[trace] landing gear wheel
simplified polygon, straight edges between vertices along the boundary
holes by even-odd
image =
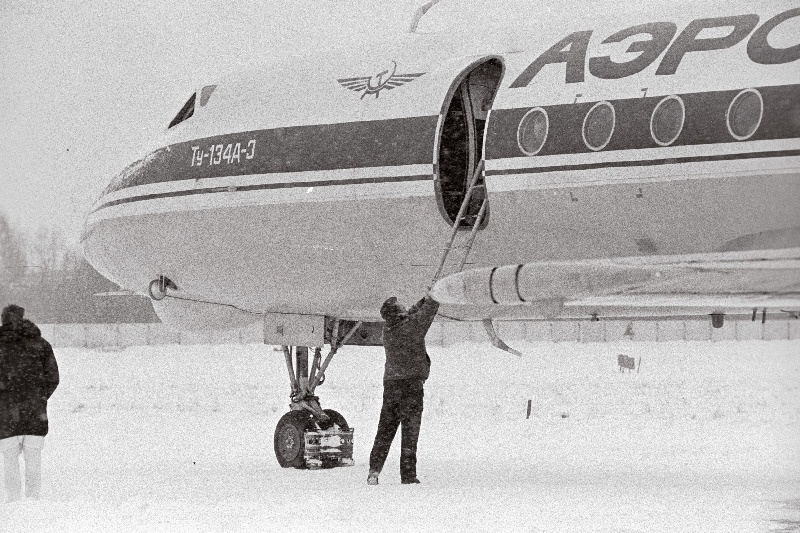
[[[286,468],[305,468],[305,446],[304,433],[309,424],[312,423],[311,416],[307,411],[290,411],[282,416],[277,425],[274,436],[274,449],[277,460],[281,467]]]
[[[323,411],[330,419],[328,423],[323,425],[317,421],[317,425],[324,430],[330,429],[333,425],[337,426],[341,430],[346,430],[350,429],[348,424],[344,417],[338,412],[334,410],[330,409],[324,409]]]

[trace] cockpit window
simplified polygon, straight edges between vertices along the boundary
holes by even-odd
[[[203,107],[206,105],[209,99],[217,86],[215,85],[209,85],[204,87],[201,91],[200,100],[200,106]]]
[[[195,107],[196,93],[194,93],[184,105],[175,117],[169,124],[168,129],[173,127],[178,124],[188,119],[193,115]]]

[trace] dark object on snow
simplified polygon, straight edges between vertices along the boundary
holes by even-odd
[[[636,368],[635,363],[635,358],[627,356],[623,354],[618,354],[618,364],[620,372],[623,372],[623,368],[624,369],[632,370]]]
[[[48,432],[47,401],[55,390],[59,382],[59,373],[55,357],[51,346],[41,335],[39,328],[29,320],[23,318],[25,309],[12,305],[3,309],[0,330],[0,439],[23,435],[45,436]]]

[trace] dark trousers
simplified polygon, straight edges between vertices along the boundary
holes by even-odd
[[[377,432],[370,456],[370,470],[380,472],[388,455],[390,447],[398,428],[402,423],[400,468],[402,481],[410,481],[416,478],[416,453],[423,408],[424,380],[420,379],[384,380],[383,405],[381,411]]]

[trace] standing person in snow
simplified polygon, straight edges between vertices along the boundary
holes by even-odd
[[[425,347],[425,338],[439,307],[439,303],[427,295],[407,311],[393,296],[385,301],[379,311],[385,322],[383,329],[383,339],[386,357],[384,376],[383,402],[376,436],[370,457],[369,485],[377,485],[379,476],[398,428],[402,423],[400,471],[402,484],[419,483],[416,473],[416,452],[423,408],[424,384],[429,375],[430,360]]]
[[[41,452],[48,429],[47,402],[59,383],[58,367],[50,344],[42,338],[38,327],[24,317],[24,308],[12,304],[2,310],[0,332],[0,449],[4,455],[5,481],[8,502],[19,500],[21,496],[21,483],[19,455],[24,454],[26,497],[39,499],[41,484]]]

